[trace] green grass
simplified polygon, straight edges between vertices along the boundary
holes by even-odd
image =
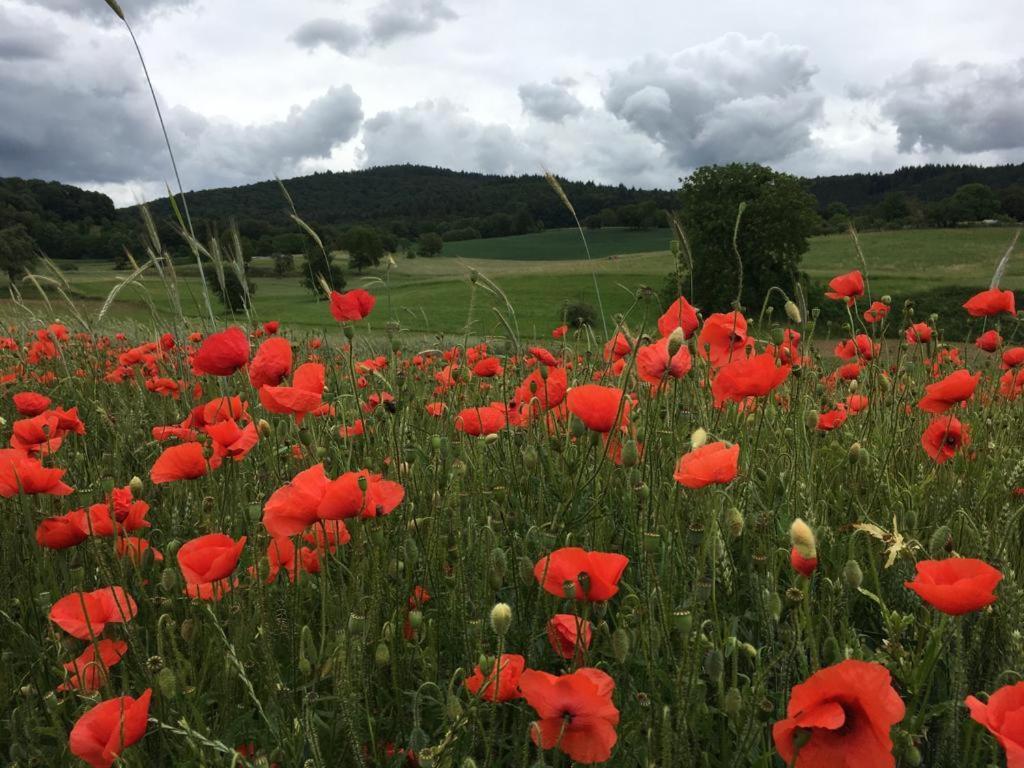
[[[494,309],[506,313],[504,300],[485,287],[483,279],[474,286],[469,277],[475,270],[499,287],[510,299],[521,336],[545,337],[556,324],[564,301],[582,300],[596,305],[591,270],[596,271],[607,314],[627,313],[642,286],[660,289],[672,265],[665,231],[602,230],[587,233],[594,259],[587,263],[576,230],[555,230],[531,235],[447,244],[445,256],[432,259],[399,259],[389,275],[390,298],[382,283],[383,269],[348,274],[348,288],[365,286],[381,298],[370,324],[377,329],[390,319],[398,319],[409,332],[489,334],[503,326]],[[873,294],[905,297],[945,285],[971,290],[987,287],[996,264],[1013,237],[1013,230],[1006,228],[865,233],[860,236]],[[332,327],[327,307],[303,289],[297,276],[285,278],[257,277],[254,309],[259,320],[277,319],[298,327]],[[151,301],[159,319],[168,317],[172,306],[163,284],[155,274],[150,274],[120,294],[110,312],[110,319],[154,323]],[[860,267],[851,239],[845,234],[813,238],[802,266],[815,281],[823,283],[836,274]],[[80,312],[94,318],[114,284],[126,275],[103,264],[82,261],[66,273]],[[198,320],[204,316],[200,285],[193,265],[179,268],[184,313]],[[1002,284],[1006,287],[1024,290],[1024,260],[1011,260]],[[32,285],[24,284],[22,294],[44,314],[49,311]],[[638,327],[646,310],[649,321],[655,308],[649,303],[635,307],[629,321]],[[66,319],[70,313],[59,297],[50,296],[54,312]],[[269,273],[269,261],[257,259],[256,266]],[[0,301],[0,312],[11,309],[9,300]],[[811,306],[824,299],[811,297]]]

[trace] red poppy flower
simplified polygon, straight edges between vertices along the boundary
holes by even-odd
[[[259,391],[261,405],[272,413],[293,415],[297,424],[301,423],[306,415],[314,412],[322,406],[322,400],[325,384],[325,367],[318,363],[306,363],[297,368],[292,378],[292,386],[264,386]]]
[[[127,642],[103,639],[90,646],[78,657],[73,661],[63,665],[68,677],[67,681],[58,686],[57,691],[79,690],[87,693],[99,690],[105,682],[109,668],[117,664],[127,651],[128,647]]]
[[[656,386],[661,384],[669,378],[680,379],[688,373],[692,366],[692,359],[688,348],[681,343],[673,356],[669,354],[670,338],[666,336],[657,342],[639,347],[637,354],[637,372],[641,379],[648,383]]]
[[[314,574],[320,571],[319,552],[309,547],[297,547],[294,541],[288,537],[276,537],[271,540],[267,550],[268,572],[265,583],[269,584],[275,581],[280,571],[284,569],[291,582],[295,582],[300,567],[307,573]]]
[[[848,416],[845,406],[841,404],[833,410],[826,412],[820,414],[815,428],[820,431],[831,431],[838,428],[844,424]]]
[[[108,623],[125,623],[135,616],[138,610],[135,601],[120,586],[102,588],[89,592],[74,592],[60,599],[50,608],[49,619],[75,638],[88,641],[93,636],[98,636]]]
[[[227,578],[235,569],[246,541],[245,535],[237,541],[224,534],[214,533],[195,538],[183,544],[177,553],[177,561],[187,584],[198,584],[211,583]]]
[[[17,449],[0,449],[0,498],[11,498],[20,494],[32,495],[39,494],[62,496],[71,494],[73,489],[61,481],[65,470],[44,467],[37,459],[27,456],[25,452]]]
[[[429,415],[438,418],[443,415],[444,411],[447,409],[447,405],[442,402],[432,402],[425,405],[425,409]]]
[[[549,593],[558,597],[566,597],[566,583],[572,583],[572,599],[599,602],[607,601],[618,592],[618,583],[629,561],[628,557],[620,554],[589,551],[576,547],[560,548],[535,563],[534,575],[539,584]],[[581,582],[581,575],[586,577]]]
[[[982,609],[996,601],[994,589],[1004,576],[999,570],[980,560],[967,558],[951,558],[943,560],[931,560],[921,561],[916,564],[917,573],[913,581],[905,582],[905,586],[915,592],[923,600],[938,610],[949,615],[960,615]]]
[[[849,413],[854,415],[867,409],[869,405],[869,400],[867,396],[859,394],[851,394],[846,399],[845,404]]]
[[[466,689],[472,694],[480,696],[490,702],[504,702],[520,698],[520,694],[518,685],[520,677],[525,668],[525,657],[515,654],[502,654],[499,659],[495,660],[494,665],[489,674],[485,677],[479,665],[475,666],[473,674],[465,680]]]
[[[695,489],[714,484],[725,484],[731,482],[738,474],[739,445],[735,444],[730,446],[723,442],[714,442],[691,451],[680,458],[674,473],[675,480],[687,488]]]
[[[993,316],[1004,312],[1012,315],[1016,313],[1014,293],[1010,290],[1000,290],[996,287],[976,294],[962,305],[972,317],[980,317]]]
[[[712,391],[716,408],[721,408],[725,401],[741,402],[750,397],[762,397],[768,394],[788,378],[791,368],[784,365],[778,367],[775,355],[767,351],[748,358],[739,358],[720,367],[712,383]]]
[[[908,344],[916,344],[920,343],[927,344],[932,340],[933,330],[927,323],[921,322],[912,325],[905,331],[905,338]]]
[[[568,386],[568,378],[565,369],[560,367],[548,367],[536,369],[527,376],[516,390],[514,397],[514,402],[520,405],[531,405],[535,400],[540,410],[548,410],[558,406],[565,400]]]
[[[52,402],[50,398],[38,393],[26,391],[14,394],[12,398],[15,408],[19,414],[29,417],[37,416],[47,410],[50,406]]]
[[[91,708],[78,719],[69,735],[69,748],[71,752],[94,768],[110,768],[124,750],[142,739],[146,731],[152,690],[148,689],[137,699],[127,696],[106,700]]]
[[[926,453],[935,461],[940,464],[944,463],[953,457],[960,448],[970,444],[970,439],[967,427],[954,417],[941,416],[931,422],[922,435],[921,444]]]
[[[83,530],[76,518],[70,515],[64,515],[56,517],[48,518],[40,523],[36,531],[36,540],[41,546],[56,550],[61,550],[76,546],[88,538],[88,530]]]
[[[530,354],[539,362],[548,367],[558,367],[562,361],[545,348],[537,346],[531,346],[529,349]]]
[[[571,674],[557,676],[534,670],[525,670],[520,677],[519,685],[523,696],[539,717],[531,731],[532,741],[545,750],[556,746],[572,760],[584,764],[599,763],[609,759],[617,739],[615,728],[619,721],[619,712],[612,700],[615,684],[613,679],[603,671],[592,668],[582,668]]]
[[[337,322],[359,321],[368,316],[376,303],[376,297],[361,288],[342,293],[333,290],[330,296],[330,310],[332,315]]]
[[[193,368],[196,373],[220,376],[228,376],[248,364],[250,351],[249,340],[244,331],[240,328],[233,326],[224,331],[212,334],[204,340],[193,360]]]
[[[989,330],[979,336],[975,341],[975,346],[984,351],[991,353],[996,351],[1001,345],[1003,340],[999,333],[995,330]]]
[[[926,394],[918,403],[918,408],[929,413],[944,413],[954,406],[971,398],[980,379],[981,373],[972,374],[964,368],[953,372],[942,380],[925,387]]]
[[[880,322],[885,319],[890,310],[889,306],[879,301],[874,301],[870,306],[863,314],[865,321],[872,324]]]
[[[552,649],[563,658],[568,659],[582,656],[582,652],[590,648],[592,637],[592,626],[590,622],[572,614],[556,614],[547,622],[547,636]]]
[[[668,336],[676,328],[682,328],[686,339],[692,337],[699,324],[696,310],[685,298],[681,296],[673,302],[659,319],[657,325],[659,333],[664,337]]]
[[[1004,370],[1010,370],[1024,365],[1024,347],[1018,346],[1005,350],[1002,356],[1001,368]]]
[[[791,567],[798,573],[806,578],[810,578],[818,565],[818,559],[815,557],[804,557],[795,546],[791,548],[790,559]]]
[[[290,482],[273,493],[264,506],[263,523],[270,535],[275,537],[296,535],[318,521],[318,508],[323,498],[329,482],[322,464],[318,464],[299,473]]]
[[[593,384],[587,384],[569,389],[567,396],[567,404],[569,411],[582,421],[588,429],[598,432],[607,433],[626,420],[631,403],[621,389]]]
[[[136,565],[141,565],[143,556],[146,551],[151,551],[154,562],[162,562],[164,558],[162,553],[154,547],[153,548],[147,540],[134,536],[119,536],[116,540],[116,552],[118,556],[127,558]]]
[[[986,728],[1003,748],[1006,754],[1007,768],[1024,768],[1024,682],[1019,682],[1013,685],[1005,685],[990,695],[986,704],[971,695],[964,700],[972,719]]]
[[[383,479],[378,475],[361,470],[345,473],[328,483],[317,509],[318,518],[326,520],[339,520],[359,516],[366,518],[388,515],[404,500],[405,489],[401,484]]]
[[[266,386],[277,386],[291,371],[293,363],[293,353],[291,344],[287,339],[275,336],[262,343],[250,364],[248,373],[252,386],[257,389]]]
[[[553,338],[558,339],[563,338],[568,330],[568,327],[565,325],[561,325],[554,329],[551,334]]]
[[[856,299],[864,295],[865,287],[863,276],[859,270],[855,270],[833,278],[829,283],[830,290],[825,293],[827,298],[845,301],[850,307],[854,304]]]
[[[740,312],[714,313],[705,321],[698,338],[697,347],[699,355],[708,360],[713,368],[717,368],[746,355],[746,350],[755,343],[747,334],[747,321]]]
[[[237,461],[241,461],[257,443],[259,438],[255,424],[250,422],[244,428],[239,426],[236,422],[229,420],[205,427],[203,431],[213,439],[213,454],[210,459],[210,467],[215,470],[220,466],[224,458],[230,458]]]
[[[157,459],[152,468],[150,474],[151,481],[158,484],[180,480],[195,479],[203,476],[207,473],[208,467],[204,455],[202,445],[196,442],[190,442],[166,448]]]
[[[462,410],[457,415],[454,422],[455,429],[472,436],[494,434],[504,429],[507,423],[507,417],[505,411],[493,406],[477,406]]]
[[[619,360],[625,358],[632,350],[632,344],[629,338],[623,332],[618,332],[604,345],[604,359],[609,362]]]
[[[338,433],[341,438],[346,439],[363,435],[365,432],[365,425],[363,419],[356,419],[352,425],[343,425],[339,427]]]
[[[890,673],[880,664],[855,660],[847,660],[820,670],[792,689],[786,719],[775,723],[773,733],[775,745],[785,764],[801,768],[834,768],[841,766],[864,768],[894,768],[896,764],[892,751],[891,727],[902,720],[905,714],[905,706],[892,686]],[[797,747],[798,734],[803,746]]]
[[[473,367],[473,374],[479,377],[486,378],[499,376],[503,373],[503,368],[499,359],[495,357],[484,357],[476,362]]]

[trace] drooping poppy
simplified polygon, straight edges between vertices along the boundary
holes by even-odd
[[[127,696],[106,700],[92,707],[77,720],[69,735],[69,748],[71,752],[94,768],[109,768],[125,749],[140,741],[146,733],[152,689],[147,689],[137,699]]]
[[[787,709],[787,718],[773,724],[773,738],[777,749],[785,764],[801,768],[833,768],[840,766],[863,768],[895,768],[896,762],[892,754],[893,744],[890,733],[892,726],[902,720],[905,714],[904,703],[892,686],[890,673],[881,664],[849,659],[818,671],[805,681],[793,687]]]
[[[819,431],[826,432],[834,430],[842,426],[848,418],[848,413],[844,404],[840,404],[834,409],[820,414],[817,420],[816,429]]]
[[[863,316],[865,321],[872,324],[880,322],[888,315],[890,309],[889,305],[879,301],[874,301],[867,310],[864,311]]]
[[[692,337],[699,324],[696,309],[689,303],[685,297],[679,296],[658,319],[657,325],[660,335],[665,338],[676,328],[681,328],[686,338]]]
[[[908,327],[905,333],[905,338],[908,344],[927,344],[932,340],[933,334],[933,330],[927,323],[921,322],[917,322]]]
[[[159,484],[173,481],[194,479],[204,476],[208,470],[208,466],[203,451],[202,445],[196,442],[190,442],[166,448],[157,459],[150,471],[150,478],[153,483]]]
[[[1007,764],[1007,768],[1024,768],[1024,682],[1019,682],[1013,685],[1006,685],[991,694],[985,704],[972,695],[966,697],[965,703],[969,710],[972,719],[986,728],[996,739],[1005,752]]]
[[[215,582],[227,578],[235,569],[245,544],[247,537],[243,536],[236,541],[226,534],[215,533],[198,537],[183,544],[177,552],[177,560],[186,583],[195,585]]]
[[[193,367],[196,373],[220,376],[230,376],[249,362],[250,347],[249,340],[244,331],[235,325],[223,331],[212,334],[205,339],[193,359]]]
[[[738,463],[740,448],[739,444],[729,445],[724,442],[715,442],[696,448],[681,457],[674,473],[674,479],[686,488],[697,489],[713,484],[725,484],[731,482],[738,475]]]
[[[362,320],[370,314],[376,302],[376,297],[363,289],[356,289],[343,293],[332,291],[330,297],[330,311],[335,320],[339,322],[349,322]]]
[[[921,444],[926,453],[936,462],[940,464],[944,463],[953,457],[960,448],[970,444],[970,438],[968,428],[954,417],[941,416],[932,420],[922,435]]]
[[[858,269],[834,278],[829,282],[830,290],[825,293],[827,298],[845,301],[848,306],[852,306],[858,298],[864,295],[865,285],[862,273]]]
[[[525,668],[525,657],[515,654],[501,654],[486,677],[481,669],[480,665],[476,665],[472,675],[466,679],[465,684],[468,691],[472,694],[492,702],[504,702],[520,698],[519,685],[519,679]]]
[[[99,690],[106,681],[109,668],[117,664],[126,653],[128,646],[126,642],[118,640],[102,639],[86,648],[76,659],[63,665],[68,676],[67,681],[56,688],[58,692],[77,690],[87,693]]]
[[[1012,315],[1016,314],[1014,293],[1010,290],[1001,290],[997,288],[992,288],[976,294],[962,305],[971,317],[982,317],[993,316],[1004,312]]]
[[[582,601],[601,602],[608,600],[618,592],[618,583],[630,559],[622,554],[590,551],[577,547],[560,548],[540,559],[534,566],[534,575],[539,584],[549,593],[558,597],[570,597],[566,591],[566,585],[571,583],[571,598]]]
[[[590,646],[592,639],[592,624],[587,620],[572,614],[556,614],[547,622],[547,636],[552,649],[563,658],[570,659],[581,656]]]
[[[534,742],[543,749],[550,749],[556,746],[572,760],[582,764],[600,763],[609,759],[617,739],[616,727],[619,721],[619,711],[613,703],[614,681],[606,672],[593,668],[583,667],[570,674],[558,676],[535,670],[525,670],[519,678],[520,691],[527,702],[536,712],[539,718],[530,732]]]
[[[927,560],[916,563],[916,575],[914,580],[905,582],[905,586],[915,592],[923,600],[938,610],[949,615],[960,615],[982,609],[996,601],[994,589],[1004,576],[999,570],[978,559],[964,558],[949,558],[942,560]]]
[[[944,413],[956,405],[970,399],[973,395],[982,373],[972,374],[964,368],[950,374],[940,381],[925,387],[926,394],[918,403],[918,408],[929,413]]]
[[[49,615],[50,620],[72,636],[82,640],[87,640],[102,633],[108,623],[125,623],[137,614],[137,606],[134,600],[119,586],[101,588],[90,592],[75,592],[61,598],[51,607]]]
[[[607,433],[625,420],[628,414],[631,403],[621,389],[593,384],[586,384],[569,389],[567,396],[567,404],[569,411],[582,421],[587,428],[595,432]]]

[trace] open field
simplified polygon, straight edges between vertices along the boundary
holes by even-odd
[[[502,326],[492,308],[505,304],[479,281],[474,287],[469,278],[474,269],[505,291],[515,311],[522,336],[544,337],[557,323],[562,302],[579,300],[596,304],[590,269],[596,272],[608,316],[633,310],[631,323],[657,308],[645,303],[634,306],[634,296],[643,285],[659,291],[672,265],[665,230],[643,231],[609,230],[587,233],[594,252],[604,254],[587,263],[576,230],[556,230],[534,235],[447,244],[446,253],[465,253],[431,259],[399,259],[387,277],[389,290],[381,283],[384,273],[380,269],[348,274],[348,288],[365,286],[381,297],[381,309],[374,318],[377,329],[388,319],[398,319],[404,328],[413,332],[488,335]],[[864,233],[861,240],[875,296],[888,293],[899,299],[934,287],[955,286],[968,290],[986,288],[995,265],[1012,238],[1013,230],[1006,228]],[[325,305],[315,301],[294,276],[282,279],[257,277],[254,304],[257,318],[286,320],[292,326],[320,327],[331,324]],[[824,283],[834,275],[860,266],[850,237],[837,235],[814,238],[802,266],[816,282]],[[153,319],[147,298],[161,316],[171,310],[164,284],[152,272],[119,295],[108,316],[150,323]],[[122,274],[96,262],[75,262],[66,275],[84,313],[93,316]],[[180,267],[183,307],[190,317],[204,316],[194,265]],[[1024,288],[1024,258],[1011,260],[1002,284],[1010,289]],[[31,286],[23,285],[23,295],[31,301],[37,295]],[[59,298],[53,298],[54,312],[67,316]],[[269,261],[257,259],[254,265],[269,273]],[[555,258],[551,261],[538,261],[543,253]],[[2,303],[10,311],[10,301]]]

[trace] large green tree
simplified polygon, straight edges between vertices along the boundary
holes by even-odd
[[[705,313],[728,310],[739,295],[742,307],[752,310],[760,307],[769,289],[775,284],[789,293],[798,279],[801,256],[808,250],[808,239],[819,222],[815,198],[808,193],[799,179],[762,165],[733,163],[728,165],[701,167],[685,180],[682,187],[680,219],[687,234],[693,257],[692,294],[689,299]],[[733,243],[740,204],[745,206],[736,237],[736,249]],[[742,278],[736,255],[737,249],[742,265]],[[688,279],[683,288],[689,289]]]
[[[377,265],[384,256],[384,244],[381,235],[376,229],[366,226],[355,226],[348,229],[341,237],[339,243],[341,248],[349,253],[349,266],[361,272],[364,268]]]
[[[0,270],[4,271],[12,283],[28,272],[38,259],[38,252],[36,244],[24,226],[19,223],[0,230]]]

